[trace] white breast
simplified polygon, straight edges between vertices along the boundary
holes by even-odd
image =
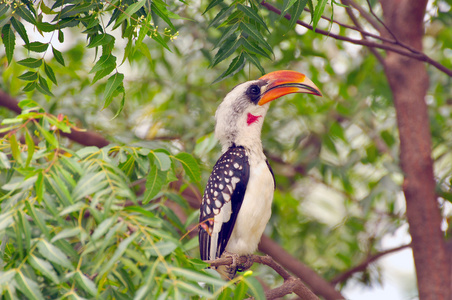
[[[240,210],[232,233],[229,241],[226,247],[226,251],[239,254],[240,255],[251,254],[256,251],[259,242],[262,234],[271,216],[271,208],[274,191],[274,181],[265,159],[259,159],[259,161],[250,160],[250,175],[249,180],[242,205]]]

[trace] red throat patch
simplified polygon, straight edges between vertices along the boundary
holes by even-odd
[[[263,116],[257,116],[253,115],[250,113],[248,113],[247,118],[247,122],[248,126],[249,126],[254,123],[258,121],[258,119],[262,117]]]

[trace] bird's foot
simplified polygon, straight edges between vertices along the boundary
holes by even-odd
[[[252,256],[252,254],[247,254],[240,257],[245,257],[246,259],[246,261],[237,266],[237,271],[238,271],[242,272],[247,270],[248,269],[252,266],[254,262]]]
[[[226,279],[231,280],[234,278],[236,273],[238,269],[238,265],[240,256],[238,254],[226,251],[224,251],[222,255],[222,257],[226,258],[231,257],[232,259],[232,264],[218,267],[217,269],[222,276]]]

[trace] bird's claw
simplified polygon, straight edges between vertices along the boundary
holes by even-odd
[[[246,258],[246,261],[237,266],[237,270],[241,272],[242,272],[248,269],[252,266],[254,262],[251,254],[246,255],[240,256]]]

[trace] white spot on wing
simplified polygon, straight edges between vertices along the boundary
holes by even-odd
[[[222,195],[225,202],[229,202],[229,201],[231,197],[229,194],[222,192]]]

